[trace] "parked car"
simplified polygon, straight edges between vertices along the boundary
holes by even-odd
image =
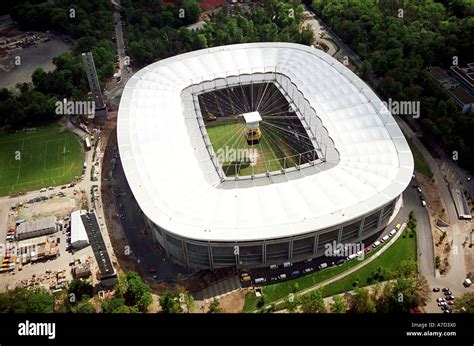
[[[305,273],[309,273],[313,271],[314,269],[311,267],[307,268],[306,268],[302,271]]]
[[[440,288],[439,287],[435,287],[434,289],[433,287],[433,292],[439,292],[440,290]]]
[[[449,288],[447,287],[443,287],[445,288],[442,288],[443,293],[444,292],[449,291]]]

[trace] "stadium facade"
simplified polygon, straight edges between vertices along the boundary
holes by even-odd
[[[125,174],[132,191],[159,243],[174,261],[193,269],[235,266],[256,267],[302,260],[323,255],[326,244],[334,242],[352,243],[364,240],[383,229],[401,203],[401,195],[410,182],[414,167],[413,157],[402,133],[389,111],[371,89],[356,75],[332,57],[315,48],[289,43],[253,43],[218,47],[183,54],[154,63],[137,72],[127,83],[121,100],[118,117],[118,145]],[[284,96],[314,147],[314,156],[290,167],[243,176],[227,176],[220,165],[206,132],[205,120],[199,96],[217,90],[259,83],[272,83]]]

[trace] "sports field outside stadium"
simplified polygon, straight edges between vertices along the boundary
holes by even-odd
[[[70,182],[82,174],[84,155],[80,138],[76,135],[67,131],[61,131],[57,124],[40,127],[0,136],[0,195],[9,195],[18,192],[29,191]]]

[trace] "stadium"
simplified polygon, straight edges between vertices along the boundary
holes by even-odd
[[[401,195],[412,178],[414,163],[408,144],[391,114],[372,90],[356,75],[332,57],[315,48],[289,43],[251,43],[210,48],[176,56],[151,64],[135,74],[125,86],[118,113],[118,144],[125,175],[133,193],[156,239],[171,259],[191,269],[214,268],[233,266],[258,267],[322,256],[326,245],[333,242],[354,243],[365,239],[381,231],[396,214],[402,203]]]

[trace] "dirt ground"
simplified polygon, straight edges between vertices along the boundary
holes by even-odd
[[[241,290],[235,292],[227,295],[221,298],[220,301],[220,306],[223,311],[223,312],[230,313],[240,313],[244,307],[246,290],[241,289]]]
[[[450,259],[450,241],[448,236],[445,236],[441,242],[443,231],[448,231],[449,227],[439,227],[436,220],[440,219],[445,222],[449,222],[444,203],[443,203],[439,192],[438,183],[435,178],[428,178],[418,173],[417,178],[420,185],[424,197],[427,204],[430,221],[433,232],[433,237],[435,256],[439,256],[441,260],[439,270],[441,274],[445,272],[449,269],[449,264],[446,266],[444,262],[446,258],[449,263]]]
[[[50,216],[54,216],[62,218],[68,215],[74,211],[81,207],[84,196],[82,192],[76,189],[74,196],[68,196],[63,198],[55,197],[51,199],[44,201],[30,204],[26,204],[21,208],[19,213],[18,218],[19,219],[31,220],[36,218],[41,215],[43,217]]]

